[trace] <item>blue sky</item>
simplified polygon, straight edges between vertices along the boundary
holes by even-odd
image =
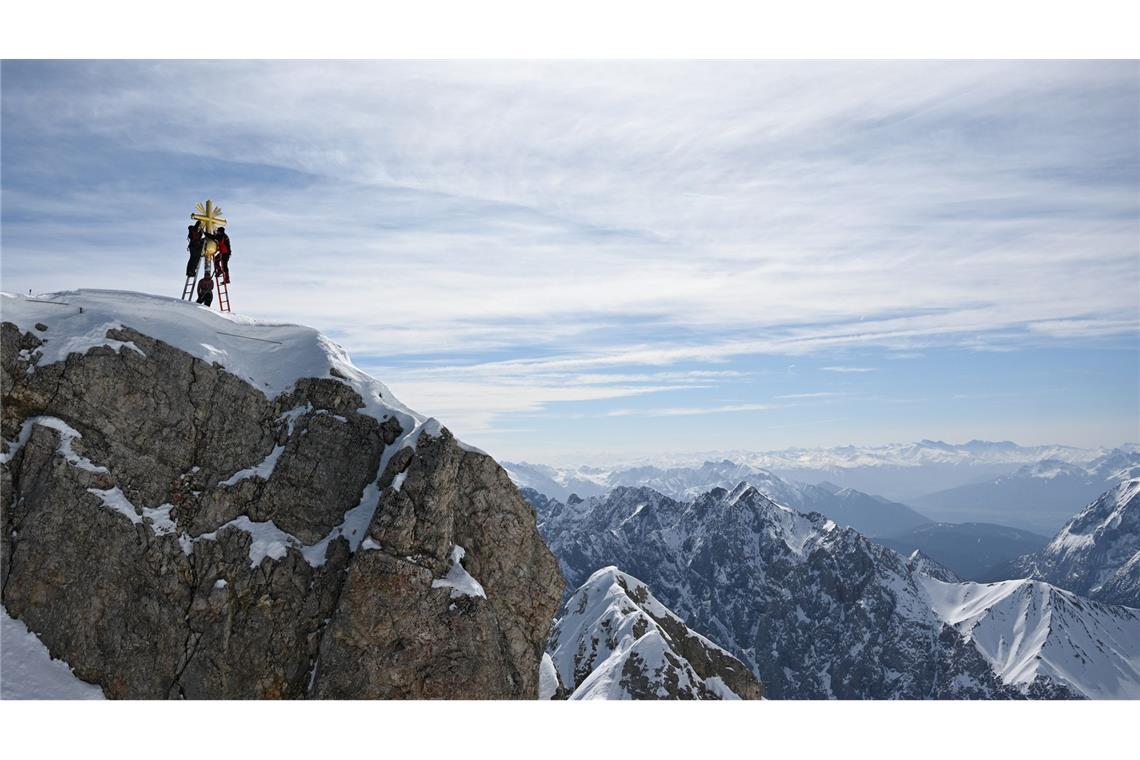
[[[1095,446],[1140,440],[1140,76],[1136,62],[866,63],[6,62],[2,69],[3,289],[21,292],[96,287],[179,294],[187,217],[195,202],[210,196],[226,210],[234,243],[234,306],[250,316],[308,323],[330,334],[406,402],[499,457],[557,461],[600,450],[623,455],[979,438]]]

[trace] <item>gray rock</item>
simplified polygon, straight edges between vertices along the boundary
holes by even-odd
[[[537,693],[538,669],[544,643],[535,639],[547,633],[563,586],[555,560],[536,531],[533,510],[516,491],[503,469],[485,454],[464,450],[445,428],[440,436],[420,440],[413,455],[394,457],[383,480],[390,482],[402,471],[404,480],[399,490],[387,486],[369,530],[369,540],[350,569],[338,605],[323,641],[315,694],[340,699],[358,692],[362,678],[370,685],[359,697],[447,698],[473,694],[480,698],[510,698]],[[448,587],[432,588],[432,581],[447,575],[453,546],[465,549],[464,569],[484,587],[487,597],[463,596],[455,598]],[[427,597],[436,614],[417,614]]]
[[[129,328],[107,333],[140,349],[99,347],[46,366],[36,366],[39,338],[6,322],[0,328],[0,374],[6,461],[0,464],[3,604],[83,679],[100,685],[108,696],[123,698],[231,698],[372,697],[535,698],[538,662],[563,587],[557,564],[536,531],[534,513],[493,459],[462,447],[445,428],[413,440],[395,416],[378,420],[359,411],[364,404],[352,386],[335,378],[302,379],[291,392],[273,399],[227,371]],[[464,568],[484,586],[486,597],[452,599],[449,589],[432,586],[448,573],[453,545],[465,548]],[[344,514],[364,503],[367,509],[382,462],[381,492],[363,547]],[[27,424],[28,437],[21,448],[14,444]],[[29,424],[36,415],[58,420]]]

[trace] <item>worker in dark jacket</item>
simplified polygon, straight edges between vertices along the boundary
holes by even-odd
[[[216,233],[213,237],[217,245],[217,252],[214,258],[216,271],[226,285],[230,284],[230,278],[228,264],[231,253],[231,243],[224,227],[219,227]]]
[[[198,296],[196,302],[209,307],[212,305],[213,295],[213,279],[208,276],[202,279],[198,284],[197,289]]]
[[[187,277],[196,276],[205,238],[202,227],[201,222],[199,221],[188,227],[188,244],[189,258],[186,271]]]

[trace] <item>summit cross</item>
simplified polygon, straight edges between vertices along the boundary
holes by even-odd
[[[208,199],[204,204],[200,202],[196,204],[196,212],[191,214],[191,218],[202,223],[205,229],[208,234],[213,234],[218,226],[224,226],[228,221],[220,215],[223,213],[221,208],[214,205],[212,201]]]

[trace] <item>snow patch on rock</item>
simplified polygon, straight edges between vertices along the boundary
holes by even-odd
[[[29,630],[24,623],[9,616],[7,609],[0,611],[0,645],[3,655],[0,659],[0,700],[96,700],[105,699],[102,690],[96,685],[84,682],[78,678],[64,661],[52,658],[48,650],[36,635]]]
[[[466,553],[464,547],[453,545],[450,556],[452,563],[446,576],[441,579],[433,579],[432,588],[451,588],[450,597],[454,599],[466,596],[486,598],[485,590],[479,582],[467,572],[461,563]]]

